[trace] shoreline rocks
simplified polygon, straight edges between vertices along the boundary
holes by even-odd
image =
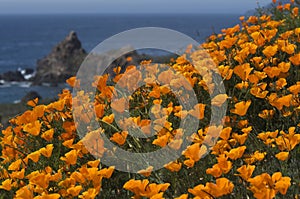
[[[23,69],[19,68],[18,70],[14,71],[9,71],[2,74],[0,74],[0,79],[2,83],[7,82],[15,82],[30,81],[34,75],[34,70],[30,68],[27,68]]]

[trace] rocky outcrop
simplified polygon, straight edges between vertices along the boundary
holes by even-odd
[[[8,82],[17,81],[15,82],[25,81],[25,78],[23,76],[20,71],[9,71],[7,72],[6,72],[0,75],[0,80],[2,80],[6,82]]]
[[[26,103],[30,100],[32,100],[36,98],[41,99],[41,96],[35,91],[31,91],[29,92],[21,99],[21,103],[27,104]]]
[[[61,42],[53,48],[51,52],[44,58],[37,61],[36,75],[33,79],[33,84],[41,84],[46,83],[54,85],[58,83],[63,83],[68,78],[75,75],[85,57],[87,55],[85,51],[82,47],[80,42],[75,32],[71,31],[67,37]]]
[[[20,67],[18,70],[14,71],[9,71],[2,74],[0,74],[0,80],[7,82],[15,82],[30,81],[31,79],[34,75],[34,70],[29,68],[21,69]]]

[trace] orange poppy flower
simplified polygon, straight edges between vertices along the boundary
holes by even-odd
[[[0,189],[3,189],[7,191],[10,191],[12,187],[13,183],[12,184],[12,179],[7,179],[5,180],[4,180],[0,186]]]
[[[90,160],[87,164],[92,167],[98,167],[100,163],[100,161],[98,158],[97,160],[91,161]]]
[[[240,116],[242,116],[246,115],[247,112],[249,107],[251,104],[251,100],[247,100],[249,101],[242,101],[235,104],[235,108],[230,110],[231,112]]]
[[[127,139],[128,132],[124,131],[121,133],[114,133],[112,137],[109,139],[115,142],[120,145],[123,145],[126,141],[126,137]]]
[[[21,171],[16,171],[11,173],[10,176],[12,179],[24,179],[25,172],[25,168],[21,169]]]
[[[167,189],[170,185],[169,183],[159,184],[157,184],[153,183],[149,184],[149,180],[146,179],[142,181],[141,180],[137,180],[131,179],[125,183],[123,187],[124,189],[132,191],[134,194],[135,192],[135,197],[138,198],[142,196],[150,198],[160,192],[166,191]]]
[[[65,164],[72,165],[76,164],[77,160],[78,152],[76,150],[72,150],[68,152],[64,155],[66,156],[64,157],[59,158],[67,163]]]
[[[64,146],[68,148],[70,148],[74,145],[73,144],[74,139],[71,139],[67,140],[62,143],[63,145]]]
[[[232,137],[241,145],[243,145],[247,139],[248,135],[249,134],[244,133],[240,135],[241,134],[233,133]]]
[[[198,103],[200,104],[195,105],[193,110],[188,111],[188,113],[194,117],[195,117],[200,120],[204,118],[204,114],[205,108],[206,105],[204,104]]]
[[[209,188],[201,184],[196,186],[192,189],[190,189],[192,188],[188,189],[188,192],[196,196],[195,198],[207,199],[211,199],[212,197],[211,193],[210,192]]]
[[[255,169],[255,165],[244,165],[240,167],[236,170],[241,174],[236,174],[238,175],[243,178],[243,179],[247,181],[252,175]]]
[[[287,89],[292,93],[294,94],[292,95],[297,95],[300,91],[300,83],[298,80],[297,84],[291,86]]]
[[[169,69],[169,70],[164,71],[159,74],[158,76],[158,80],[162,85],[167,84],[169,84],[170,83],[173,78],[174,80],[175,75],[173,70]]]
[[[160,136],[151,143],[153,144],[161,147],[165,147],[167,144],[169,140],[170,136],[169,132],[168,134]]]
[[[249,87],[249,83],[246,81],[242,81],[242,82],[235,85],[235,87],[241,90],[243,89],[247,89]]]
[[[8,170],[10,170],[15,171],[20,169],[20,164],[21,166],[22,161],[23,160],[19,159],[13,162],[9,165]]]
[[[109,116],[105,116],[102,118],[102,122],[103,121],[110,124],[114,121],[114,114],[110,114]]]
[[[125,98],[120,98],[122,99],[118,99],[112,102],[111,104],[111,108],[115,110],[120,113],[123,113],[124,112],[126,107],[127,101]]]
[[[264,47],[266,48],[262,51],[264,55],[268,58],[272,57],[276,54],[278,50],[278,46],[276,45],[272,46],[270,46]]]
[[[288,189],[291,185],[291,178],[289,177],[283,177],[281,173],[279,172],[277,172],[272,175],[272,181],[274,182],[275,186],[275,190],[279,191],[282,195],[285,195],[286,194]]]
[[[240,31],[240,25],[235,25],[235,26],[230,28],[224,29],[222,29],[222,32],[229,36],[230,35],[231,35],[239,31]]]
[[[40,173],[39,171],[35,171],[26,176],[26,178],[28,178],[31,184],[36,185],[44,189],[46,189],[47,188],[49,184],[50,176],[49,174]]]
[[[269,174],[265,173],[264,173],[253,178],[248,179],[248,181],[251,184],[250,189],[254,194],[254,197],[261,199],[266,198],[274,198],[278,190],[281,194],[285,195],[287,191],[287,190],[291,184],[290,181],[292,180],[288,177],[282,177],[282,174],[279,172],[277,172],[272,175],[272,178]],[[266,186],[266,184],[270,185],[272,186]]]
[[[266,40],[265,39],[261,32],[256,31],[256,32],[251,33],[251,37],[253,38],[255,44],[259,46],[263,46]]]
[[[82,139],[82,143],[89,152],[95,156],[99,157],[98,158],[102,156],[105,150],[104,146],[104,142],[101,136],[101,133],[103,133],[103,129],[100,128],[100,129],[93,131],[90,132],[86,134],[84,138]]]
[[[227,173],[231,170],[232,166],[232,162],[230,161],[228,161],[228,157],[225,157],[225,154],[221,154],[217,159],[218,163],[217,163],[219,167],[222,171],[222,172],[226,174]]]
[[[291,94],[278,98],[277,102],[280,104],[279,109],[280,107],[279,111],[280,110],[282,109],[282,105],[283,106],[289,107],[291,105],[291,101],[293,97],[292,94]]]
[[[258,98],[262,98],[261,99],[265,98],[268,93],[268,91],[263,91],[261,88],[257,87],[253,87],[250,89],[250,93],[254,96]]]
[[[296,54],[293,56],[288,59],[292,62],[292,64],[296,66],[300,65],[300,53]]]
[[[92,84],[93,87],[96,87],[100,92],[104,91],[101,89],[105,89],[107,86],[106,81],[107,83],[108,78],[108,74],[105,74],[101,76],[94,76],[94,82]]]
[[[151,175],[153,168],[152,166],[149,166],[147,169],[138,171],[138,173],[146,177],[149,177]]]
[[[170,91],[171,93],[170,88],[168,85],[164,85],[159,87],[162,94],[168,94]],[[169,110],[168,111],[168,115],[170,115],[173,110],[174,106],[173,108],[173,102],[170,102],[165,109]]]
[[[226,79],[227,80],[231,79],[233,72],[233,70],[229,67],[231,66],[226,66],[222,65],[218,67],[220,73],[222,77]]]
[[[240,147],[239,147],[232,149],[227,153],[226,154],[230,159],[235,160],[236,160],[242,157],[244,153],[245,149],[246,151],[246,146],[242,146]]]
[[[282,51],[287,53],[291,55],[292,54],[295,52],[296,46],[297,45],[292,44],[288,44],[284,46],[281,48]]]
[[[233,70],[236,75],[238,76],[244,81],[248,79],[249,75],[253,69],[254,68],[251,68],[249,63],[244,63],[246,64],[236,66]]]
[[[128,56],[127,58],[126,56],[126,61],[129,62],[130,62],[134,59],[130,56]]]
[[[184,161],[184,164],[190,167],[193,167],[194,163],[200,160],[201,157],[207,153],[207,148],[203,145],[200,146],[200,143],[194,143],[186,149],[183,153],[184,156],[190,160],[188,162]],[[186,163],[191,163],[187,165]]]
[[[219,178],[217,179],[216,180],[216,184],[212,183],[207,183],[206,186],[208,187],[210,194],[217,198],[222,196],[225,195],[230,194],[233,190],[234,186],[235,185],[226,178]]]
[[[70,77],[70,78],[66,80],[66,83],[70,85],[70,86],[74,88],[76,86],[74,85],[78,85],[79,82],[80,81],[75,78],[77,77]]]
[[[29,106],[34,107],[38,104],[38,100],[40,99],[36,98],[35,99],[28,101],[27,104]]]
[[[26,198],[30,199],[33,198],[33,186],[31,185],[26,185],[28,186],[23,186],[23,187],[16,191],[16,193],[15,197],[18,198]]]
[[[206,169],[206,174],[208,174],[214,176],[216,178],[220,177],[222,175],[222,171],[218,164],[217,164],[213,165],[213,166],[214,167]]]
[[[275,28],[271,29],[264,29],[262,32],[263,34],[267,40],[268,41],[270,42],[273,37],[277,34],[278,30]]]
[[[103,176],[103,177],[108,179],[111,178],[112,175],[114,171],[115,167],[113,166],[111,166],[108,168],[101,169],[98,173],[99,173],[99,175]]]
[[[172,172],[177,172],[181,169],[182,165],[183,164],[177,161],[173,162],[171,162],[163,166],[165,167],[165,168]]]
[[[260,174],[262,175],[258,175],[252,178],[248,179],[248,182],[250,182],[253,188],[254,187],[255,187],[259,189],[267,189],[269,188],[265,186],[265,183],[272,184],[272,180],[269,174],[265,173]],[[274,195],[275,197],[275,193],[273,193]],[[269,198],[274,198],[272,197],[271,197]]]
[[[103,104],[96,104],[95,107],[95,111],[97,118],[102,118],[104,114],[105,110],[105,105]]]
[[[236,42],[238,38],[236,37],[228,37],[226,38],[220,42],[219,43],[220,49],[228,48],[226,49],[228,49],[232,47]]]
[[[119,66],[114,68],[113,69],[113,70],[115,74],[119,74],[121,71],[121,67]],[[128,58],[129,58],[129,57],[128,56]],[[128,61],[128,60],[127,59],[127,61]],[[130,61],[131,61],[131,60],[130,59]]]
[[[33,152],[28,155],[27,156],[26,158],[30,159],[34,162],[36,163],[36,161],[37,163],[40,157],[40,152],[38,151],[34,151],[36,152]]]
[[[289,152],[281,152],[275,155],[275,157],[279,160],[283,161],[287,160],[289,156]]]
[[[283,87],[287,85],[286,79],[284,78],[280,78],[280,79],[276,81],[276,89],[279,90],[283,88]]]
[[[267,109],[263,110],[260,114],[259,112],[258,116],[264,119],[272,118],[272,117],[275,113],[275,111],[273,110],[265,110]]]
[[[89,188],[89,189],[81,194],[81,196],[83,199],[87,199],[96,198],[98,195],[98,191],[94,188]]]
[[[160,98],[161,94],[160,91],[160,87],[156,85],[149,94],[149,97],[152,97],[157,99]]]
[[[52,154],[53,149],[53,147],[54,149],[53,144],[47,144],[49,145],[45,145],[47,146],[40,149],[39,150],[40,153],[44,156],[48,158],[50,158]]]
[[[65,105],[65,100],[61,100],[54,102],[48,105],[47,107],[48,109],[52,109],[52,108],[58,111],[62,111],[64,109]]]
[[[218,106],[219,107],[223,105],[224,103],[228,98],[227,94],[220,94],[216,96],[211,100],[211,104],[214,106]]]
[[[258,151],[255,151],[254,154],[250,155],[250,157],[247,157],[243,160],[248,164],[252,164],[257,161],[262,161],[265,157],[266,153],[264,153],[266,152],[262,153]]]
[[[43,133],[42,133],[41,137],[44,139],[49,142],[53,139],[54,129],[52,128],[48,130]]]
[[[41,125],[40,121],[36,120],[38,121],[35,121],[31,123],[26,124],[23,128],[24,131],[34,136],[38,136],[40,132],[41,126]]]
[[[261,66],[262,62],[262,57],[253,57],[251,60],[251,61],[255,66],[257,69],[262,69],[262,64]]]
[[[254,16],[250,16],[247,21],[249,23],[256,24],[258,20],[258,17]]]
[[[74,197],[78,196],[81,190],[82,190],[82,186],[80,185],[76,186],[73,186],[67,189],[67,193],[73,197]]]
[[[170,148],[177,150],[179,150],[183,142],[183,140],[181,139],[174,139],[168,144]]]
[[[292,10],[292,12],[295,18],[296,17],[297,17],[299,13],[299,8],[298,7],[294,7]]]
[[[224,140],[228,140],[230,136],[232,129],[231,127],[228,127],[224,128],[220,134],[220,138],[222,138]]]
[[[271,78],[278,77],[281,71],[278,67],[271,67],[267,66],[269,67],[266,67],[262,70]]]
[[[245,128],[249,123],[247,119],[243,120],[240,120],[238,123],[238,128],[242,129]],[[243,131],[244,130],[242,130],[242,131]]]

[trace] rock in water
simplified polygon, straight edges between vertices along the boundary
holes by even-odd
[[[4,80],[4,81],[8,82],[17,81],[15,82],[25,81],[25,79],[23,75],[22,75],[20,71],[9,71],[7,72],[6,72],[2,74],[0,74],[0,80]]]
[[[86,55],[86,51],[82,48],[81,43],[78,38],[75,32],[71,31],[67,37],[61,42],[52,49],[51,53],[42,59],[38,60],[37,62],[36,75],[33,80],[33,83],[37,85],[38,84],[48,83],[49,84],[55,85],[58,83],[63,83],[68,78],[75,75]]]

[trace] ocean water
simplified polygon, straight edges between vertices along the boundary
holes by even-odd
[[[215,32],[219,33],[222,28],[230,27],[240,22],[238,21],[239,15],[217,14],[207,14],[191,15],[187,14],[183,15],[168,14],[142,15],[144,14],[126,15],[110,15],[83,14],[79,15],[0,15],[0,73],[21,68],[35,68],[37,60],[47,55],[56,44],[65,38],[68,33],[72,30],[76,31],[84,49],[89,52],[101,42],[106,39],[120,32],[135,28],[146,27],[160,27],[172,29],[183,33],[191,37],[201,43],[210,35]],[[26,84],[22,83],[20,84],[9,84],[4,86],[0,86],[0,103],[17,101],[28,92],[32,90],[37,91],[42,97],[47,98],[57,94],[63,85],[59,88],[40,86],[31,87]]]

